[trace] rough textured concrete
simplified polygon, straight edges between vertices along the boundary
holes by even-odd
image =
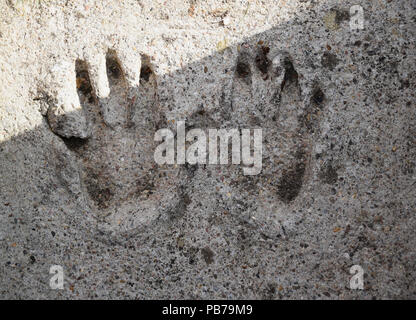
[[[295,1],[153,1],[30,1],[9,0],[0,2],[0,297],[64,299],[95,298],[227,298],[283,299],[416,298],[415,179],[416,134],[415,97],[415,42],[416,2],[412,0],[390,1]],[[244,176],[240,165],[158,166],[153,159],[155,131],[160,128],[174,128],[180,119],[195,128],[263,128],[263,169],[260,175]],[[49,266],[62,265],[66,282],[63,291],[49,288]],[[364,30],[350,30],[350,6],[362,5],[365,17]],[[349,269],[355,264],[364,267],[364,290],[351,290]]]

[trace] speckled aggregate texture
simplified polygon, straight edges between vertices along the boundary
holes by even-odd
[[[0,2],[0,299],[411,299],[416,298],[416,144],[415,79],[416,0],[335,1],[331,0],[222,1],[182,0],[75,1],[7,0]],[[263,133],[263,167],[260,175],[244,175],[240,165],[157,165],[152,157],[157,144],[153,139],[157,129],[169,128],[175,131],[178,120],[185,120],[188,128],[261,128]],[[50,289],[50,265],[62,265],[64,272],[64,290]],[[355,264],[364,269],[364,290],[351,290],[349,270]],[[360,4],[364,13],[364,29],[351,29],[350,7]]]

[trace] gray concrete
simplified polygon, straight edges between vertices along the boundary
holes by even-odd
[[[391,1],[198,1],[58,1],[54,2],[9,0],[0,3],[0,239],[0,297],[6,299],[153,299],[234,299],[391,299],[416,297],[415,182],[416,131],[415,98],[415,38],[416,2],[411,0]],[[160,167],[153,161],[156,129],[175,129],[179,119],[194,128],[263,128],[263,169],[260,175],[245,176],[238,165],[183,165]],[[49,287],[50,265],[61,265],[64,270],[64,290],[53,290]],[[364,8],[364,30],[350,30],[350,6],[358,4]],[[364,290],[350,290],[350,269],[354,264],[364,268]]]

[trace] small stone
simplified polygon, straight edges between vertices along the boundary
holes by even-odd
[[[217,51],[222,52],[228,47],[228,41],[227,39],[223,39],[223,40],[218,42],[216,47],[217,49]]]
[[[231,22],[231,20],[229,16],[227,16],[222,20],[222,24],[225,26],[228,26]]]
[[[330,11],[325,15],[323,19],[325,27],[329,30],[334,31],[332,30],[336,30],[340,27],[339,26],[336,22],[336,12],[334,11]]]
[[[184,247],[185,243],[184,239],[183,238],[179,238],[177,241],[177,245],[179,249],[182,249]]]
[[[208,264],[212,264],[210,263],[214,262],[214,252],[208,247],[206,247],[202,249],[201,252],[205,261]]]

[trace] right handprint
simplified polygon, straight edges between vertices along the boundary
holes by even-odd
[[[317,84],[303,92],[301,88],[301,75],[296,70],[295,64],[291,56],[285,52],[273,52],[267,45],[261,44],[252,45],[244,44],[239,47],[239,54],[236,64],[232,89],[232,119],[238,126],[262,128],[263,134],[263,142],[262,171],[258,176],[246,177],[246,183],[238,183],[238,187],[243,189],[242,195],[246,193],[256,200],[247,212],[247,219],[261,228],[266,235],[272,237],[286,234],[284,225],[288,220],[288,210],[302,191],[302,187],[308,174],[311,161],[310,157],[312,146],[312,135],[318,127],[320,114],[324,106],[325,96]],[[250,201],[246,196],[245,201]]]

